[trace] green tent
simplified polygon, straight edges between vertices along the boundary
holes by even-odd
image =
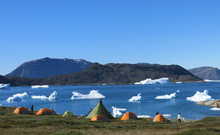
[[[67,111],[61,116],[66,117],[73,117],[74,116],[72,112],[69,112]]]
[[[108,111],[104,106],[101,100],[99,102],[95,107],[89,114],[86,118],[90,119],[95,116],[100,115],[105,117],[109,119],[112,119],[113,118],[111,114],[111,113],[108,112]]]

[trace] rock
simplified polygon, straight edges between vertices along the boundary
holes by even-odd
[[[191,69],[189,71],[196,76],[197,76],[202,79],[207,80],[220,80],[220,69],[212,67],[201,67],[197,68]]]
[[[215,107],[220,108],[220,100],[208,100],[210,101],[205,101],[199,102],[196,104],[203,105],[213,107]]]

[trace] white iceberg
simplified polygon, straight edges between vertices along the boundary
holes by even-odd
[[[141,93],[139,93],[135,96],[133,96],[127,101],[130,102],[140,102],[142,98],[141,95]]]
[[[176,82],[176,84],[182,84],[184,82]]]
[[[55,91],[54,92],[49,95],[51,96],[40,95],[42,96],[34,96],[36,95],[31,96],[32,98],[33,99],[45,101],[55,101],[57,97],[58,93]]]
[[[10,86],[10,84],[0,84],[0,89],[6,88]]]
[[[193,96],[185,98],[189,101],[196,102],[200,102],[205,101],[212,100],[212,98],[209,94],[208,96],[208,91],[206,90],[202,91],[204,92],[197,91]]]
[[[220,111],[220,108],[213,107],[215,108],[211,108],[210,110],[215,111]]]
[[[73,96],[72,94],[71,100],[82,99],[102,99],[106,97],[100,93],[96,90],[91,90],[89,94],[84,94],[77,92],[72,92]]]
[[[176,97],[176,93],[173,93],[164,95],[158,96],[156,96],[155,99],[171,99]]]
[[[166,118],[168,118],[172,116],[171,114],[161,114]]]
[[[34,89],[35,88],[49,88],[49,85],[34,85],[30,87]]]
[[[147,115],[139,115],[136,117],[141,118],[151,118],[151,116]]]
[[[204,80],[204,82],[220,82],[220,80]]]
[[[112,113],[114,118],[116,118],[122,115],[122,112],[124,112],[128,109],[124,108],[117,108],[113,106],[112,107]]]
[[[134,84],[139,85],[140,84],[144,85],[145,84],[164,84],[169,82],[169,78],[162,78],[153,80],[149,78],[145,79],[147,80],[143,80],[139,82],[135,82]]]
[[[48,96],[48,97],[44,95],[40,96],[35,96],[37,95],[30,96],[27,92],[21,93],[19,93],[15,94],[8,98],[7,99],[6,101],[9,103],[22,102],[33,99],[35,100],[50,101],[55,101],[57,97],[57,93],[55,90],[54,92],[49,95],[51,96]]]
[[[28,93],[26,92],[22,93],[19,93],[15,94],[12,96],[6,99],[8,100],[5,100],[9,103],[20,102],[22,102],[30,98]]]

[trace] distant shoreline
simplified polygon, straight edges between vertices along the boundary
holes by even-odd
[[[156,85],[154,84],[142,84],[126,83],[85,83],[87,84],[82,83],[79,83],[75,84],[39,84],[23,85],[10,85],[10,87],[22,87],[22,86],[26,87],[30,87],[36,85],[42,85],[57,86],[111,86],[126,85],[134,85],[138,86],[147,85]],[[220,82],[214,82],[216,81],[211,82],[201,81],[184,81],[178,84],[185,83],[220,83]],[[179,83],[176,83],[180,81],[174,81],[176,82],[171,82],[169,83],[177,84]],[[161,84],[159,85],[163,85],[165,84]]]

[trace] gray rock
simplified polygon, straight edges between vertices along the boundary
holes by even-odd
[[[218,68],[210,67],[200,67],[198,68],[190,69],[189,71],[193,74],[197,76],[202,79],[207,80],[220,80],[220,70]]]

